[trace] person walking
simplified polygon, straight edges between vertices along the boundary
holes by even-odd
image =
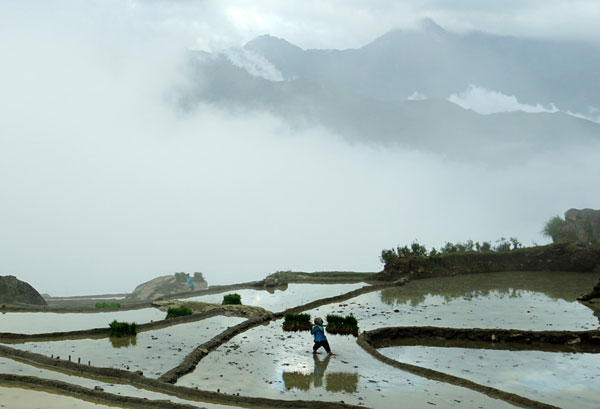
[[[313,354],[317,354],[317,350],[321,347],[323,347],[329,355],[333,355],[326,336],[325,335],[323,324],[323,318],[317,317],[314,321],[315,325],[312,327],[311,332],[314,336]]]

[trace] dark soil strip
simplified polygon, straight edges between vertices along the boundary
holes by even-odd
[[[84,330],[80,330],[64,332],[58,332],[34,334],[0,333],[0,342],[9,343],[20,343],[38,341],[46,341],[72,339],[93,338],[107,336],[109,328],[107,322],[107,327]],[[138,332],[142,332],[164,328],[179,324],[197,321],[220,315],[224,315],[225,309],[216,308],[216,309],[201,313],[178,317],[167,320],[166,319],[138,325]]]
[[[118,308],[113,309],[95,308],[95,306],[71,304],[62,306],[56,305],[51,302],[50,305],[39,306],[31,305],[4,305],[0,306],[0,312],[31,312],[42,313],[46,312],[53,313],[101,313],[109,311],[126,311],[147,308],[151,307],[151,301],[135,302],[127,303],[127,301],[121,300],[117,301],[122,305]]]
[[[139,373],[110,368],[105,368],[83,365],[68,361],[52,359],[43,355],[14,349],[0,344],[0,356],[5,356],[26,363],[30,363],[53,370],[60,370],[78,376],[97,378],[104,382],[112,382],[126,384],[139,388],[176,396],[182,399],[211,402],[220,404],[233,405],[245,407],[258,406],[262,408],[308,408],[356,409],[365,407],[333,402],[306,401],[296,400],[283,400],[240,396],[208,391],[204,391],[186,387],[178,386],[145,377]],[[26,377],[0,374],[0,383],[5,383],[8,376],[14,376],[17,383],[20,378],[28,378]],[[94,398],[94,394],[88,392],[96,392],[82,387],[83,391],[81,396]],[[40,383],[35,381],[30,387],[39,387]],[[187,408],[187,406],[172,407],[175,408]],[[66,384],[69,388],[74,387],[70,384]],[[119,403],[106,401],[115,404]]]
[[[380,361],[394,367],[411,373],[419,376],[428,378],[437,381],[448,383],[453,385],[470,389],[477,392],[482,393],[492,398],[503,400],[513,405],[524,408],[545,409],[558,409],[557,407],[530,399],[494,388],[482,385],[469,380],[441,372],[426,368],[397,361],[387,357],[380,353],[375,347],[370,344],[370,331],[364,332],[358,337],[357,343],[367,352]]]
[[[557,352],[583,352],[600,353],[600,332],[595,330],[587,331],[531,331],[507,329],[488,329],[468,328],[462,329],[438,327],[412,327],[399,327],[381,328],[370,331],[366,334],[369,344],[376,348],[403,345],[413,345],[489,349],[518,350],[535,350]]]

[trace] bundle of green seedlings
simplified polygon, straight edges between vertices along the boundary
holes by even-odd
[[[358,330],[357,319],[353,315],[349,315],[344,317],[336,315],[331,314],[326,316],[327,325],[326,328],[327,332],[333,334],[342,334],[344,335],[351,334],[358,337]]]
[[[115,320],[109,324],[110,328],[109,329],[109,337],[116,337],[133,336],[137,336],[137,325],[134,321],[133,323],[121,322]]]
[[[310,314],[296,313],[287,313],[284,315],[283,330],[286,331],[309,331],[312,327]]]
[[[242,304],[240,295],[236,293],[234,293],[230,294],[224,295],[222,305],[238,305]]]
[[[182,305],[178,307],[172,307],[168,308],[166,319],[177,318],[175,317],[190,315],[192,314],[192,310],[186,306]]]
[[[120,308],[120,303],[116,302],[109,303],[103,302],[98,302],[95,304],[95,308],[100,309],[113,309]]]

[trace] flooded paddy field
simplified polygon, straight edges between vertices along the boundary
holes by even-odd
[[[25,388],[19,388],[4,386],[0,385],[0,407],[4,408],[21,409],[98,409],[121,408],[118,406],[109,406],[71,397],[53,393]]]
[[[187,298],[182,298],[183,301],[195,301],[220,304],[223,300],[223,295],[230,292],[239,294],[244,305],[258,306],[274,312],[279,312],[295,306],[302,305],[323,298],[335,296],[349,292],[368,285],[365,283],[352,283],[350,284],[289,284],[285,290],[276,288],[272,293],[266,290],[248,289],[230,291],[223,293]]]
[[[195,322],[182,324],[156,330],[141,332],[135,337],[111,338],[107,337],[96,339],[90,338],[74,340],[31,342],[10,345],[15,348],[48,356],[59,357],[65,361],[70,355],[75,363],[80,358],[82,363],[91,362],[91,366],[108,367],[133,371],[142,371],[146,377],[156,378],[176,366],[197,346],[209,340],[231,326],[236,325],[244,320],[243,318],[218,316]]]
[[[202,358],[194,371],[178,379],[176,385],[232,395],[277,399],[340,402],[374,408],[397,408],[399,402],[410,408],[511,408],[511,404],[468,388],[419,376],[383,363],[357,345],[355,337],[329,334],[328,338],[335,355],[329,358],[323,350],[316,357],[312,353],[313,339],[309,332],[283,332],[281,319],[241,332]],[[576,297],[593,287],[600,274],[514,272],[482,274],[410,281],[405,286],[391,287],[307,311],[313,317],[335,314],[356,316],[361,331],[393,326],[435,326],[457,328],[498,328],[532,330],[586,330],[598,328],[598,319],[589,308],[576,301]],[[410,346],[380,349],[390,358],[442,372],[560,407],[592,408],[600,398],[597,394],[599,354],[590,354]],[[140,333],[134,338],[111,339],[107,337],[11,344],[14,348],[65,359],[69,356],[86,364],[143,372],[144,376],[155,379],[176,366],[196,347],[245,319],[219,316]],[[31,313],[7,313],[0,316],[3,332],[35,333],[105,327],[114,319],[140,323],[165,319],[165,312],[152,308],[138,310],[75,314]],[[316,300],[346,293],[365,286],[362,282],[351,284],[290,284],[286,290],[236,290],[245,305],[259,306],[272,311],[280,311]],[[8,359],[0,359],[0,372],[54,379],[92,389],[97,385],[109,393],[157,400],[164,399],[201,407],[224,408],[229,406],[182,399],[132,386],[55,372]],[[182,300],[221,303],[224,293],[183,299]]]
[[[411,346],[380,348],[380,352],[391,359],[440,371],[471,380],[478,383],[521,395],[531,399],[566,408],[595,409],[600,406],[600,354],[544,352],[540,351],[517,351]]]
[[[145,308],[143,309],[119,311],[106,311],[91,313],[61,313],[39,312],[9,312],[0,314],[0,332],[7,332],[14,333],[29,334],[72,331],[108,327],[113,320],[129,322],[135,322],[139,324],[165,319],[166,313],[155,308]]]
[[[591,309],[576,301],[576,297],[588,290],[598,281],[600,274],[594,273],[547,272],[504,272],[500,273],[473,274],[450,277],[414,280],[401,287],[396,287],[362,295],[342,303],[328,305],[308,311],[313,316],[325,316],[331,313],[352,314],[358,319],[360,330],[368,330],[388,326],[436,326],[466,328],[495,328],[537,330],[589,330],[598,328],[598,320]]]
[[[195,371],[179,379],[177,385],[227,393],[238,393],[245,396],[258,396],[279,399],[294,399],[344,402],[374,408],[398,408],[398,401],[411,408],[430,408],[434,405],[450,408],[505,408],[514,407],[507,403],[467,389],[433,381],[401,371],[380,362],[359,347],[353,336],[328,335],[335,356],[327,357],[323,350],[316,357],[312,353],[313,337],[307,332],[284,332],[281,328],[282,321],[278,320],[263,326],[257,327],[237,336],[208,355],[199,363]]]
[[[41,378],[55,380],[92,389],[99,387],[105,391],[112,394],[142,398],[146,398],[152,400],[169,400],[175,403],[182,403],[209,409],[222,409],[237,408],[233,406],[217,404],[209,402],[183,399],[174,396],[152,391],[147,389],[141,389],[130,385],[105,381],[97,379],[71,375],[66,373],[41,368],[10,359],[4,358],[0,358],[0,373],[7,373],[16,374],[24,376],[33,376]],[[21,387],[15,393],[15,398],[19,398]],[[87,406],[72,406],[78,408],[80,407],[87,408]],[[0,404],[4,402],[0,398]],[[45,408],[42,404],[39,408]],[[15,406],[13,407],[25,407],[23,406]],[[28,396],[24,394],[25,399]],[[6,406],[12,408],[13,406]]]

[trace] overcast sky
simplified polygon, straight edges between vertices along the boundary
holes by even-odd
[[[352,145],[318,127],[299,131],[267,113],[251,112],[233,115],[205,105],[184,115],[171,104],[173,94],[188,84],[182,62],[186,48],[211,50],[240,45],[259,34],[270,33],[306,48],[344,48],[361,46],[392,28],[413,28],[421,18],[430,17],[449,30],[479,29],[503,34],[599,40],[600,3],[593,1],[407,1],[310,1],[292,2],[270,1],[13,1],[7,0],[0,3],[0,187],[0,274],[12,274],[53,295],[131,291],[138,283],[175,271],[203,271],[211,284],[259,279],[274,271],[288,269],[377,271],[382,267],[377,258],[381,249],[416,240],[438,246],[449,240],[489,240],[516,235],[526,244],[544,241],[540,233],[545,220],[572,207],[597,207],[598,160],[594,152],[552,152],[537,156],[529,162],[497,169],[458,163],[426,153]],[[456,95],[457,100],[467,101],[471,94]]]

